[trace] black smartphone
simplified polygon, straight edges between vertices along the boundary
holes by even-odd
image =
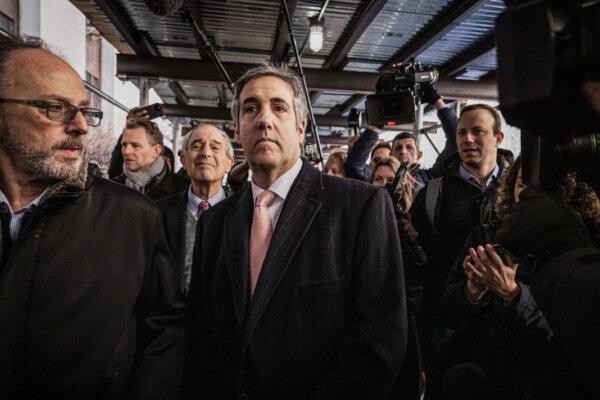
[[[164,112],[162,108],[161,104],[157,103],[153,104],[140,108],[142,110],[146,110],[148,114],[147,115],[150,120],[154,119],[158,117],[164,116]]]

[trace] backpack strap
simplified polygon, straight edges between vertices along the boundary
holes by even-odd
[[[430,180],[427,186],[426,193],[426,212],[433,231],[434,229],[434,225],[436,213],[436,206],[438,201],[439,195],[442,189],[443,177],[439,177]]]

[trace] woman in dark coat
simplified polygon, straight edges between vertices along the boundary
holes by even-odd
[[[490,380],[497,397],[503,399],[563,399],[570,398],[585,399],[594,397],[553,337],[552,329],[539,309],[528,285],[536,272],[537,260],[531,256],[519,261],[501,248],[490,246],[494,242],[495,226],[486,225],[476,228],[466,241],[463,256],[457,259],[448,278],[446,304],[456,331],[450,342],[454,364],[467,363],[475,364]],[[597,237],[600,225],[600,201],[589,185],[578,181],[575,174],[565,174],[554,193],[556,197],[574,209],[581,218],[592,237]],[[518,195],[524,187],[521,177],[521,161],[519,157],[502,178],[497,197],[497,213],[500,219],[518,200]],[[446,389],[451,398],[462,394],[455,392],[462,384],[451,380],[462,375],[456,373],[458,366],[447,374]]]

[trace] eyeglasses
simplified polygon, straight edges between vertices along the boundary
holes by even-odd
[[[89,126],[95,127],[99,125],[103,116],[103,112],[97,109],[81,107],[77,107],[67,103],[59,102],[51,102],[40,100],[5,99],[0,97],[0,103],[12,103],[24,105],[45,110],[46,117],[50,120],[55,122],[66,123],[70,122],[75,116],[77,112],[81,112]]]

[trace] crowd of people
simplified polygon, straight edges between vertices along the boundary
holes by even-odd
[[[457,115],[430,85],[423,85],[422,100],[436,109],[447,141],[431,169],[420,168],[419,137],[402,131],[389,143],[378,142],[381,128],[368,127],[346,152],[332,152],[322,173],[300,156],[307,124],[307,101],[299,77],[288,67],[265,64],[249,70],[236,82],[232,111],[236,140],[244,149],[245,161],[235,167],[231,139],[214,125],[196,125],[183,139],[179,156],[184,171],[175,172],[160,131],[143,111],[132,110],[114,153],[109,180],[102,177],[86,156],[86,134],[102,119],[102,111],[89,108],[82,80],[71,66],[36,39],[0,38],[0,294],[0,390],[7,399],[421,399],[594,399],[600,394],[600,319],[597,313],[600,252],[600,202],[593,188],[567,170],[551,194],[524,186],[522,160],[499,147],[504,137],[499,111],[482,103],[466,106]]]

